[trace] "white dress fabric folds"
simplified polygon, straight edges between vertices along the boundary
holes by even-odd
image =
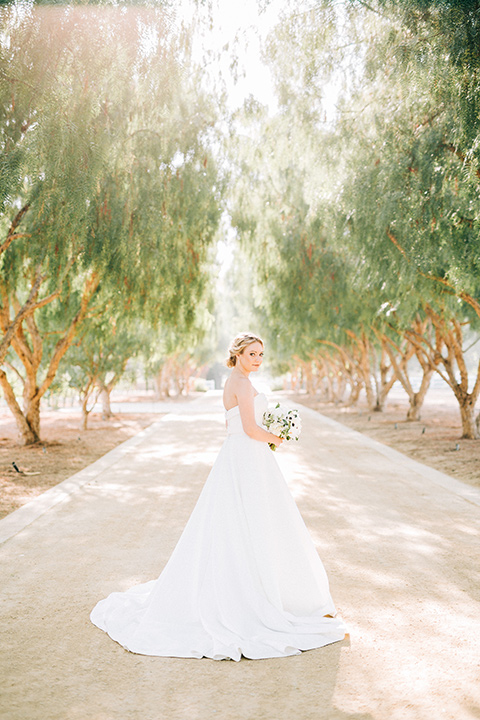
[[[287,656],[342,640],[345,633],[344,623],[337,618],[324,568],[271,449],[264,443],[252,439],[243,432],[238,406],[226,412],[228,434],[187,524],[175,549],[159,578],[132,588],[125,592],[114,592],[96,605],[91,614],[91,621],[129,651],[143,655],[241,660],[241,656],[253,659]],[[268,404],[265,394],[255,396],[255,414],[259,426]]]

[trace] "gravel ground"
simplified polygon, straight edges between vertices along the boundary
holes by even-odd
[[[110,592],[156,577],[170,555],[192,509],[225,434],[220,396],[211,392],[165,417],[91,466],[0,521],[2,575],[0,641],[1,717],[10,720],[205,720],[220,717],[224,720],[423,720],[480,718],[479,558],[480,542],[480,491],[424,466],[307,408],[302,409],[303,433],[299,444],[283,445],[277,456],[329,574],[333,597],[351,632],[344,642],[289,658],[241,662],[155,658],[129,654],[89,622],[89,612],[96,602]]]

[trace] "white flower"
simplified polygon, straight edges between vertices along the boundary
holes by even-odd
[[[266,411],[263,416],[263,425],[273,434],[286,440],[298,440],[301,432],[301,419],[297,410],[284,408],[278,404],[274,409]],[[272,442],[268,444],[274,451],[276,447]]]
[[[280,437],[283,430],[284,430],[284,424],[278,421],[272,421],[268,427],[270,432]]]

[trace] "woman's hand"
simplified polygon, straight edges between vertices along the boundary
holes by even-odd
[[[279,447],[283,442],[283,438],[278,437],[271,433],[271,438],[272,438],[270,442],[271,442],[277,447]]]

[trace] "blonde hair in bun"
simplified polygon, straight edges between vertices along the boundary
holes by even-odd
[[[228,351],[229,356],[226,362],[227,367],[231,368],[236,365],[236,356],[243,353],[244,349],[253,343],[257,342],[264,346],[263,340],[258,336],[249,332],[243,332],[234,338],[230,344]]]

